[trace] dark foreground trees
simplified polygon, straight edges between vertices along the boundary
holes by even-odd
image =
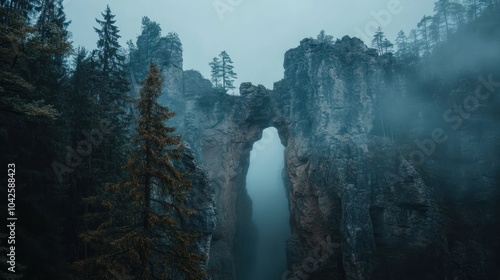
[[[107,279],[119,275],[133,279],[180,279],[179,274],[188,279],[204,279],[205,274],[199,264],[204,261],[203,256],[190,252],[189,248],[197,234],[183,229],[180,218],[192,214],[191,210],[183,205],[191,186],[186,179],[188,174],[180,172],[176,164],[182,156],[182,146],[179,136],[172,136],[175,128],[164,125],[175,113],[157,103],[161,93],[162,81],[160,70],[152,63],[148,75],[144,81],[138,106],[140,113],[133,150],[125,167],[129,173],[129,177],[121,183],[107,185],[100,196],[94,199],[104,207],[104,211],[94,217],[103,221],[96,229],[83,234],[83,239],[91,245],[96,255],[77,264],[77,269],[82,279]]]
[[[64,220],[69,219],[65,205],[66,193],[56,186],[56,181],[50,168],[53,158],[65,147],[61,145],[61,136],[65,131],[61,123],[64,116],[64,107],[60,97],[66,80],[67,68],[64,62],[71,49],[65,16],[61,1],[50,0],[40,1],[0,1],[0,165],[15,164],[16,217],[20,222],[16,224],[16,244],[8,244],[6,239],[1,238],[0,251],[3,256],[5,247],[15,245],[16,276],[23,275],[23,279],[63,279],[65,275],[65,267],[69,266],[66,247],[69,242],[62,230]],[[9,273],[8,277],[14,276],[7,268],[7,263],[2,259],[1,271]],[[7,185],[0,189],[0,196],[7,198]],[[0,207],[3,213],[7,213],[7,203],[3,202]],[[0,178],[1,182],[7,182],[7,171]],[[4,228],[1,233],[6,233],[8,228]],[[23,264],[24,270],[16,265]],[[5,279],[3,274],[0,279]]]

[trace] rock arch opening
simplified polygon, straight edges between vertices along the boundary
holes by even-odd
[[[264,130],[261,139],[254,143],[250,156],[250,164],[247,175],[246,181],[247,191],[252,203],[252,220],[255,226],[257,233],[257,238],[253,268],[249,270],[249,276],[245,278],[251,280],[260,279],[281,279],[281,275],[286,271],[286,241],[290,236],[291,232],[290,227],[290,217],[288,200],[283,181],[284,159],[284,148],[280,141],[276,128],[271,127]]]

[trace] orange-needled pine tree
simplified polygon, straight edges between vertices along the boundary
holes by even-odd
[[[108,184],[99,199],[107,211],[103,212],[106,217],[97,229],[83,235],[84,240],[93,245],[96,255],[82,262],[77,265],[78,274],[87,279],[113,279],[120,275],[126,275],[133,279],[184,279],[197,280],[205,278],[205,273],[200,264],[205,261],[203,256],[192,251],[192,244],[199,234],[186,228],[181,222],[182,218],[195,212],[185,206],[184,202],[192,185],[187,181],[188,174],[181,171],[182,146],[180,136],[172,135],[176,128],[167,126],[166,122],[176,114],[168,108],[160,105],[157,101],[160,96],[163,81],[160,70],[152,63],[142,87],[138,107],[140,114],[137,126],[137,134],[134,140],[134,146],[129,159],[124,167],[129,171],[129,177],[127,181],[117,184]]]

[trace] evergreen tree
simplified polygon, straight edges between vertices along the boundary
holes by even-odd
[[[211,68],[211,80],[217,90],[221,85],[220,86],[221,74],[221,63],[219,59],[220,58],[214,57],[212,61],[208,64]]]
[[[72,74],[67,85],[64,102],[65,106],[64,110],[65,114],[64,123],[67,130],[66,134],[69,147],[78,147],[78,142],[84,139],[83,131],[90,132],[97,128],[100,120],[97,100],[100,74],[96,57],[91,56],[85,48],[78,48],[75,54]],[[99,185],[103,184],[102,180],[108,179],[108,175],[101,172],[99,158],[102,158],[101,141],[92,142],[91,152],[87,156],[83,157],[77,171],[69,172],[61,172],[60,176],[66,185],[68,196],[67,202],[70,206],[68,208],[68,214],[72,217],[66,221],[66,226],[72,230],[67,232],[70,246],[71,262],[87,258],[89,254],[86,244],[81,241],[79,234],[89,228],[85,216],[94,210],[84,204],[83,198],[95,196]]]
[[[440,21],[438,17],[434,16],[432,19],[431,23],[429,27],[431,40],[434,46],[436,46],[440,44],[441,42],[442,33],[440,29]]]
[[[148,65],[150,62],[151,57],[152,59],[152,54],[161,37],[161,32],[162,30],[159,24],[154,21],[152,21],[147,17],[143,17],[142,22],[142,28],[141,34],[137,39],[137,44],[138,48],[142,50],[141,55],[141,59],[142,63]]]
[[[469,22],[471,22],[477,19],[479,15],[480,4],[479,1],[481,0],[465,0],[465,1],[467,16],[469,20]]]
[[[142,22],[142,29],[141,34],[137,38],[135,45],[131,41],[127,43],[129,47],[130,67],[133,79],[142,80],[145,78],[148,71],[148,67],[151,62],[153,62],[163,67],[171,67],[182,68],[182,52],[183,50],[181,41],[177,33],[173,32],[169,32],[166,36],[162,37],[161,34],[161,28],[159,24],[151,20],[147,17],[143,17]]]
[[[460,27],[465,23],[466,9],[461,3],[457,2],[451,2],[450,5],[450,12],[449,10],[451,20],[454,24],[456,30]]]
[[[172,66],[182,68],[182,65],[178,65],[175,63],[182,60],[182,44],[179,37],[177,33],[173,32],[169,32],[166,36],[161,38],[158,44],[153,53],[155,58],[156,58],[156,62],[163,66]]]
[[[5,9],[5,11],[18,11],[20,16],[25,19],[29,19],[30,14],[35,11],[34,10],[35,4],[36,4],[41,0],[4,0],[0,1],[0,7]],[[1,20],[3,23],[7,23],[3,21],[4,17],[0,17],[0,22]]]
[[[432,45],[431,41],[430,26],[432,23],[432,17],[430,16],[424,16],[421,20],[417,25],[420,36],[422,39],[422,43],[424,54],[429,54],[431,50]]]
[[[222,87],[224,90],[226,92],[231,89],[235,88],[233,84],[234,80],[237,78],[237,74],[235,73],[233,69],[234,69],[233,63],[230,57],[227,53],[226,51],[222,51],[219,56],[220,57],[221,67],[221,75]]]
[[[5,111],[9,111],[17,113],[23,113],[29,115],[33,113],[26,104],[37,104],[33,96],[35,89],[33,84],[30,80],[30,75],[26,75],[29,71],[29,50],[24,48],[29,38],[34,36],[35,30],[29,26],[28,19],[23,17],[24,12],[20,10],[9,8],[13,3],[9,2],[10,5],[2,4],[0,11],[1,24],[0,41],[0,70],[0,107]],[[54,111],[51,112],[51,107],[40,104],[39,108],[45,108],[49,116],[54,116]]]
[[[34,84],[38,89],[38,94],[45,94],[45,100],[57,106],[60,101],[59,97],[63,87],[61,81],[66,78],[67,72],[66,58],[71,51],[71,44],[69,41],[69,35],[67,28],[71,22],[66,21],[66,16],[63,9],[63,0],[44,0],[35,8],[39,13],[36,25],[36,31],[32,46],[37,55],[36,63],[31,66],[38,72],[35,76]]]
[[[440,24],[444,24],[444,25],[446,37],[447,39],[451,31],[450,20],[450,8],[451,4],[450,0],[438,0],[435,4],[434,11],[436,14],[435,16]]]
[[[101,28],[94,28],[99,38],[97,42],[97,49],[94,53],[97,58],[99,68],[97,81],[98,93],[96,97],[98,101],[97,113],[99,118],[111,122],[115,127],[114,132],[102,146],[102,172],[118,179],[125,155],[125,151],[128,140],[126,136],[128,132],[128,124],[130,120],[127,114],[127,104],[129,85],[127,77],[127,73],[124,68],[125,58],[122,52],[118,39],[120,38],[119,31],[115,24],[116,20],[108,5],[103,15],[103,20],[95,19]],[[110,178],[102,178],[106,181],[115,181]]]
[[[379,55],[385,54],[384,53],[384,43],[385,37],[384,33],[381,28],[379,26],[376,32],[373,37],[372,42],[372,47],[376,48]]]
[[[97,47],[98,49],[98,56],[102,65],[102,71],[105,76],[114,70],[119,69],[123,64],[124,59],[120,52],[120,45],[118,41],[121,36],[119,34],[119,30],[115,24],[117,20],[114,20],[115,16],[111,12],[109,5],[108,5],[104,13],[102,13],[103,20],[95,19],[98,24],[101,28],[93,28],[98,35]]]
[[[409,52],[409,48],[406,35],[404,31],[402,30],[398,32],[396,40],[396,44],[397,50],[396,55],[401,58],[406,57],[407,57]]]
[[[140,114],[137,128],[138,134],[134,141],[136,145],[125,167],[129,172],[129,179],[122,183],[107,185],[105,193],[101,196],[102,204],[109,209],[106,220],[95,230],[84,235],[84,239],[94,245],[97,256],[79,263],[78,267],[82,278],[88,277],[90,273],[101,279],[112,276],[118,271],[124,271],[134,279],[174,279],[173,274],[182,273],[189,279],[204,279],[205,273],[200,267],[203,257],[190,251],[190,246],[197,234],[183,229],[178,217],[193,213],[183,205],[191,186],[185,179],[188,174],[181,172],[175,164],[182,158],[182,148],[180,137],[172,135],[176,128],[164,125],[175,113],[157,103],[161,93],[162,83],[161,73],[155,65],[151,64],[150,70],[141,90],[141,97],[138,103]]]
[[[386,37],[382,43],[382,47],[384,51],[384,53],[388,53],[393,51],[392,50],[394,46],[395,45],[391,42],[390,42]]]
[[[481,6],[483,10],[489,7],[494,7],[498,8],[499,2],[498,0],[479,0]]]
[[[160,41],[161,37],[161,32],[162,30],[159,24],[151,20],[147,17],[143,17],[142,20],[141,34],[137,37],[135,49],[130,50],[131,54],[131,58],[130,62],[136,79],[141,80],[145,78],[148,71],[148,66],[151,62],[153,58],[153,55]]]
[[[67,68],[64,61],[72,47],[68,40],[67,23],[60,1],[1,1],[0,6],[0,115],[2,129],[8,137],[2,143],[1,148],[2,159],[16,164],[16,176],[20,179],[15,189],[24,194],[16,199],[16,205],[23,210],[16,213],[23,222],[17,225],[17,232],[26,237],[36,236],[36,238],[24,238],[16,246],[16,252],[21,263],[26,266],[23,273],[25,279],[64,279],[67,275],[68,260],[66,253],[67,240],[62,231],[72,229],[65,228],[64,221],[69,218],[65,207],[61,207],[66,199],[65,188],[57,183],[51,169],[51,163],[61,149],[61,139],[66,131],[59,118],[64,112],[62,101],[62,91],[66,82]],[[6,196],[6,189],[0,190],[0,194]],[[46,7],[43,12],[39,7]]]
[[[233,69],[234,69],[233,63],[230,57],[225,50],[219,54],[219,58],[215,58],[209,63],[211,70],[212,82],[214,82],[216,90],[226,93],[231,89],[235,88],[233,83],[237,76]]]
[[[418,32],[416,29],[412,29],[409,36],[409,41],[408,39],[409,45],[410,53],[417,58],[420,57],[421,43],[421,42],[419,39]]]
[[[316,39],[319,43],[329,45],[333,45],[333,36],[329,35],[326,34],[324,30],[321,30],[319,34],[318,34]]]
[[[396,56],[400,58],[406,58],[408,57],[410,52],[409,49],[408,39],[406,36],[405,32],[402,30],[401,29],[398,33],[398,35],[396,38],[396,48],[398,49],[396,53]]]

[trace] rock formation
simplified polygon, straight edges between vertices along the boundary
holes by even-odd
[[[413,143],[415,139],[423,139],[433,125],[423,114],[435,108],[436,103],[419,102],[421,108],[403,132],[384,123],[394,108],[387,108],[410,100],[402,76],[394,73],[394,59],[389,56],[379,56],[357,39],[344,37],[332,46],[305,38],[298,47],[286,52],[284,64],[284,78],[275,84],[273,91],[247,83],[240,84],[240,96],[219,95],[212,91],[210,82],[195,71],[183,71],[177,66],[165,67],[166,87],[163,102],[178,113],[175,120],[180,132],[193,149],[196,158],[205,165],[209,179],[215,189],[216,226],[210,238],[210,264],[216,269],[212,279],[240,279],[247,268],[255,235],[251,219],[251,202],[246,192],[245,182],[252,145],[261,137],[263,129],[276,126],[285,149],[285,183],[288,193],[292,236],[287,244],[288,266],[287,279],[487,279],[496,273],[493,261],[498,258],[499,238],[499,175],[498,113],[494,124],[481,114],[471,117],[472,122],[449,134],[443,149],[429,157]],[[481,141],[486,141],[488,149],[480,149]],[[394,140],[394,134],[400,139],[407,137],[407,142]],[[451,165],[453,155],[458,157],[456,165]],[[490,101],[498,106],[498,96]],[[422,162],[417,158],[422,154],[427,157]],[[483,130],[473,127],[481,123]]]

